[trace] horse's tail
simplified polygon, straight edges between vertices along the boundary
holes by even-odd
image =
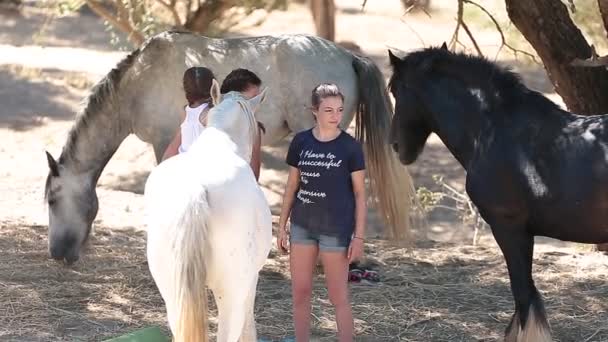
[[[371,190],[374,199],[378,204],[379,213],[389,228],[389,232],[394,238],[407,242],[411,242],[410,221],[410,214],[413,198],[415,194],[412,180],[405,166],[401,165],[390,148],[388,139],[393,110],[381,71],[372,61],[365,57],[354,55],[353,64],[358,80],[358,106],[356,116],[356,138],[363,143]]]
[[[175,262],[174,275],[173,298],[175,302],[175,317],[171,318],[174,323],[174,342],[208,342],[206,276],[206,265],[204,257],[205,249],[209,248],[207,241],[207,221],[209,208],[207,198],[207,191],[196,192],[196,197],[179,218],[178,225],[181,229],[176,232],[174,251]]]

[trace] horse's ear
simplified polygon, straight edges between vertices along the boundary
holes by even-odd
[[[390,63],[392,66],[396,66],[402,61],[398,57],[394,55],[390,49],[388,49],[388,52]]]
[[[268,88],[269,87],[265,87],[258,95],[248,100],[249,103],[254,113],[258,110],[259,106],[265,101]]]
[[[441,44],[441,49],[446,50],[448,50],[448,47],[445,41],[444,41],[442,45]]]
[[[220,86],[216,79],[213,79],[212,82],[211,89],[210,87],[210,92],[212,100],[214,106],[216,106],[221,100]]]
[[[45,151],[49,168],[52,176],[54,177],[58,177],[59,175],[59,168],[56,161],[48,151]]]

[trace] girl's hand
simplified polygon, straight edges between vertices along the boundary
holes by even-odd
[[[357,237],[353,237],[351,241],[348,249],[347,256],[350,264],[354,261],[358,260],[363,256],[364,248],[364,242],[362,238]]]
[[[277,247],[279,251],[283,254],[289,254],[288,236],[289,235],[286,229],[287,228],[279,228],[279,234],[277,240]]]

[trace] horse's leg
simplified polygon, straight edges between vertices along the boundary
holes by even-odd
[[[493,228],[493,234],[504,255],[508,269],[512,293],[515,301],[515,311],[505,333],[505,342],[551,342],[551,337],[542,299],[534,284],[532,277],[532,263],[534,238],[523,230],[506,229],[501,227]]]
[[[158,238],[154,231],[161,229],[148,226],[148,237],[146,253],[148,266],[152,277],[165,304],[167,319],[171,333],[175,334],[177,324],[176,320],[177,314],[176,302],[173,298],[174,288],[174,284],[171,278],[166,276],[168,274],[173,274],[175,266],[173,262],[167,262],[168,258],[168,254],[164,244],[158,242],[163,241],[162,238]]]
[[[254,280],[253,286],[250,286],[250,290],[245,304],[246,313],[245,322],[242,334],[238,342],[257,342],[257,335],[255,322],[254,309],[258,277],[257,274]]]
[[[212,289],[218,310],[218,325],[217,342],[237,342],[241,336],[243,331],[247,315],[249,313],[248,302],[247,303],[250,290],[250,286],[243,286],[243,279],[241,276],[237,277],[230,277],[231,271],[226,269],[227,276],[223,277],[223,281]]]

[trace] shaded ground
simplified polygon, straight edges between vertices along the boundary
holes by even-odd
[[[131,227],[98,227],[85,258],[73,268],[64,267],[47,259],[45,227],[3,222],[0,237],[0,337],[2,341],[98,341],[152,325],[164,326],[164,305],[149,274],[145,258],[145,235]],[[428,243],[412,252],[388,246],[383,241],[373,240],[366,245],[369,260],[383,277],[379,285],[361,284],[351,285],[352,296],[358,341],[500,341],[502,332],[510,318],[512,303],[502,256],[495,247],[478,247]],[[546,246],[536,253],[536,282],[545,299],[556,341],[608,341],[608,330],[600,323],[608,320],[608,276],[608,256]],[[287,257],[279,256],[273,251],[260,277],[256,306],[256,316],[259,336],[277,340],[292,334],[290,290],[288,277]],[[313,306],[313,335],[320,340],[333,341],[335,332],[333,316],[320,269],[314,285]],[[211,302],[211,330],[216,329],[215,310]]]
[[[148,273],[141,211],[143,207],[142,194],[146,178],[155,164],[151,149],[133,136],[126,139],[105,169],[99,181],[100,211],[95,222],[95,231],[84,259],[72,269],[48,260],[46,249],[47,213],[42,201],[42,189],[47,171],[45,149],[58,157],[75,112],[91,85],[106,73],[124,54],[108,43],[109,35],[100,21],[90,16],[73,16],[49,24],[42,35],[36,36],[45,20],[38,10],[30,10],[21,17],[0,13],[0,133],[3,143],[0,147],[0,246],[0,341],[97,341],[151,325],[165,326],[164,306]],[[352,285],[357,331],[361,341],[498,341],[509,319],[513,305],[502,257],[488,233],[482,231],[479,246],[470,246],[474,230],[450,210],[438,209],[429,214],[429,240],[423,240],[414,252],[408,253],[378,240],[370,240],[366,252],[383,278],[380,286]],[[608,332],[602,324],[607,320],[607,257],[552,240],[542,239],[536,254],[535,279],[545,298],[557,341],[607,341]],[[337,0],[340,9],[338,39],[354,41],[388,74],[386,48],[395,47],[407,50],[430,44],[439,44],[451,35],[451,12],[435,12],[432,19],[423,16],[401,18],[397,1],[368,2],[368,12],[360,14],[358,4]],[[274,256],[269,259],[260,279],[256,309],[259,335],[277,339],[292,333],[286,256]],[[417,186],[440,190],[432,175],[442,175],[447,184],[458,190],[463,190],[464,172],[437,138],[432,137],[419,161],[409,168]],[[279,207],[285,179],[285,143],[264,147],[261,183],[275,214]],[[263,25],[231,33],[248,35],[291,32],[313,32],[308,12],[297,6],[287,12],[273,14]],[[315,280],[314,335],[329,341],[336,330],[321,275]],[[541,67],[506,59],[500,62],[516,67],[529,86],[558,100]],[[481,32],[477,37],[481,46],[491,52],[496,49],[495,33]]]

